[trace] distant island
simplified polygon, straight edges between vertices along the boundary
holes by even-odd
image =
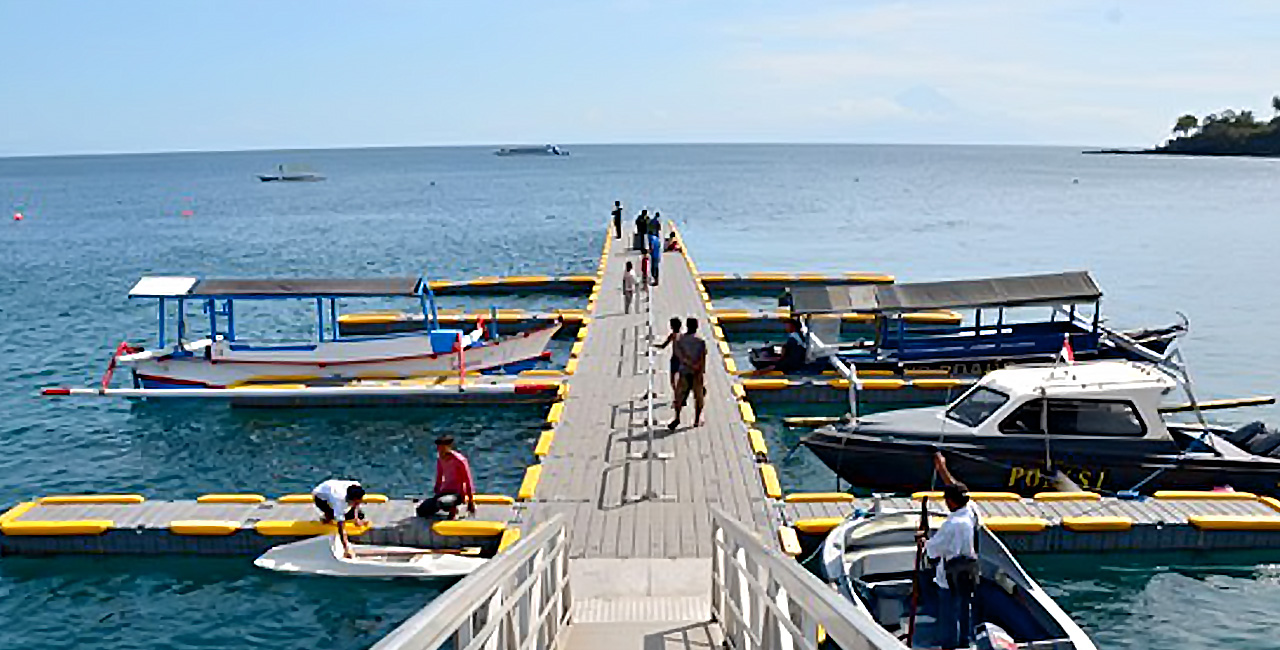
[[[1164,144],[1151,149],[1139,150],[1119,150],[1115,149],[1088,151],[1083,153],[1138,154],[1171,154],[1180,155],[1280,157],[1280,95],[1272,97],[1271,106],[1275,115],[1268,121],[1259,121],[1252,111],[1227,109],[1218,113],[1212,113],[1200,118],[1192,114],[1184,114],[1176,120],[1172,130],[1174,137]]]

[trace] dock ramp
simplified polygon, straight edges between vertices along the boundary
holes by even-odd
[[[586,604],[599,598],[582,598],[580,592],[593,590],[596,586],[578,583],[570,553],[564,515],[554,517],[430,603],[374,646],[374,650],[419,650],[450,647],[460,650],[499,649],[581,649],[607,647],[612,650],[721,647],[767,650],[816,650],[829,640],[845,650],[904,649],[904,645],[794,561],[762,543],[756,535],[716,507],[712,516],[712,555],[706,560],[709,582],[699,585],[704,592],[694,612],[687,605],[687,579],[698,576],[670,576],[653,583],[631,583],[636,594],[617,594],[616,601],[633,605],[614,610],[649,616],[624,616],[624,620],[598,620],[600,609]],[[665,595],[659,582],[675,586],[672,596]],[[663,611],[664,600],[674,605]]]

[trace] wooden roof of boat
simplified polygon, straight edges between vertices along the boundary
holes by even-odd
[[[362,278],[270,278],[248,279],[200,279],[187,277],[150,276],[140,279],[130,292],[130,297],[176,298],[312,298],[414,296],[423,295],[426,284],[418,277]]]
[[[873,313],[1008,306],[1058,305],[1096,302],[1103,293],[1086,270],[1060,273],[934,282],[879,285],[792,287],[793,313],[804,314],[867,312]]]

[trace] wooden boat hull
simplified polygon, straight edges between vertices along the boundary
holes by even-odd
[[[555,325],[468,347],[464,352],[433,352],[430,338],[424,334],[321,343],[316,345],[254,349],[228,344],[224,342],[191,344],[185,354],[159,354],[147,352],[119,357],[119,364],[132,368],[137,386],[145,388],[232,388],[249,384],[361,379],[392,379],[468,371],[488,371],[521,366],[544,357],[548,344],[560,326]]]

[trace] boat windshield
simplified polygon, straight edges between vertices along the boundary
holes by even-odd
[[[977,427],[986,420],[1009,400],[1008,395],[990,388],[982,386],[977,386],[946,411],[947,418],[969,427]]]

